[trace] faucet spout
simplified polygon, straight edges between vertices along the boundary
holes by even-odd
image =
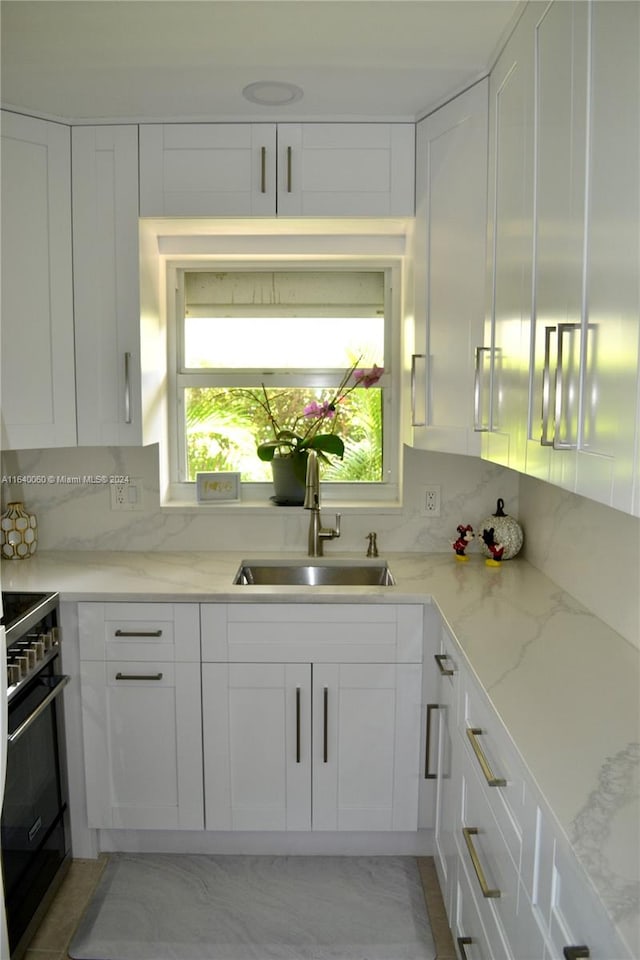
[[[319,464],[316,450],[309,450],[308,455],[305,484],[305,491],[304,508],[311,511],[309,521],[308,544],[308,556],[317,557],[323,556],[323,550],[324,540],[340,538],[340,514],[336,514],[336,528],[325,528],[321,526],[320,507],[320,497]]]

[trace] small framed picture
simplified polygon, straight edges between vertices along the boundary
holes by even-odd
[[[196,474],[197,501],[201,503],[219,501],[231,501],[240,499],[240,472],[204,472]]]

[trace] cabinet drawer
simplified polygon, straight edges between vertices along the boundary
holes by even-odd
[[[474,769],[470,765],[470,759],[464,758],[462,774],[462,823],[455,836],[464,866],[472,882],[472,889],[476,898],[482,922],[491,943],[503,937],[509,942],[517,941],[517,904],[519,880],[517,871],[504,838],[496,822]]]
[[[501,933],[497,927],[493,926],[493,935],[491,942],[482,922],[480,910],[472,890],[472,879],[468,875],[464,863],[459,861],[456,880],[457,880],[456,915],[453,930],[461,960],[511,960],[509,952]]]
[[[601,902],[589,884],[573,854],[559,838],[555,840],[551,876],[550,941],[550,956],[555,960],[563,960],[563,951],[566,946],[584,945],[588,947],[591,960],[631,960],[632,954],[620,939]]]
[[[519,870],[522,844],[524,773],[522,763],[499,720],[470,683],[467,683],[462,694],[459,729],[464,742],[464,748],[468,759],[478,773],[486,799],[504,837],[515,867]]]
[[[110,603],[80,603],[78,607],[81,660],[132,661],[167,660],[178,662],[196,662],[200,660],[199,617],[198,604]]]

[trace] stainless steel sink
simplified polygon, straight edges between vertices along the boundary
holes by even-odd
[[[336,561],[332,559],[318,560],[309,558],[298,560],[243,560],[233,580],[233,584],[248,585],[360,586],[392,586],[396,583],[386,561]]]

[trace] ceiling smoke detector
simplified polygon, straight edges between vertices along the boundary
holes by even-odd
[[[271,106],[283,106],[300,100],[303,96],[303,90],[294,84],[275,81],[260,81],[249,84],[242,91],[243,97],[249,101],[260,105]]]

